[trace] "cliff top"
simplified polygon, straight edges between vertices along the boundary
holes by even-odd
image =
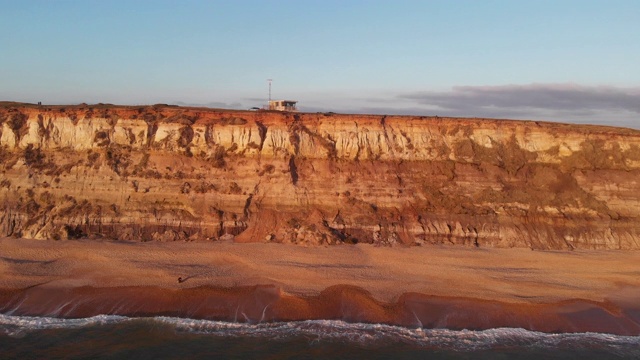
[[[396,122],[400,121],[415,122],[436,122],[440,124],[454,125],[475,124],[485,127],[494,128],[498,126],[505,128],[525,126],[564,132],[566,131],[595,134],[608,134],[640,136],[640,131],[628,128],[601,125],[583,124],[574,124],[558,122],[514,119],[500,119],[469,117],[454,117],[399,115],[348,114],[329,112],[318,112],[314,113],[273,111],[269,110],[241,110],[200,107],[184,107],[176,105],[163,104],[145,105],[118,105],[102,103],[95,104],[57,105],[42,105],[27,103],[4,101],[0,101],[0,122],[12,112],[18,111],[29,116],[54,113],[60,116],[74,118],[89,118],[94,117],[132,119],[142,119],[146,121],[175,122],[187,124],[217,122],[221,120],[236,120],[229,125],[243,125],[246,120],[257,120],[267,124],[288,123],[298,120],[309,122],[315,122],[328,120],[341,121],[376,122]]]

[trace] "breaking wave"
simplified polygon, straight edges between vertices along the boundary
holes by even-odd
[[[337,320],[316,320],[289,322],[260,323],[254,324],[166,317],[133,318],[124,316],[102,315],[79,319],[64,319],[49,317],[33,317],[0,315],[0,334],[14,338],[20,338],[29,333],[43,330],[76,329],[114,325],[130,325],[159,327],[177,334],[195,334],[213,337],[236,338],[255,338],[271,341],[288,341],[292,339],[304,339],[310,344],[333,343],[337,342],[369,347],[376,347],[400,344],[429,349],[468,352],[501,349],[587,350],[594,349],[625,357],[640,357],[640,336],[623,336],[599,333],[574,333],[552,334],[513,328],[498,328],[478,331],[466,330],[433,329],[409,328],[380,324],[349,323]]]

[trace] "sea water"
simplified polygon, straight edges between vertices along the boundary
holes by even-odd
[[[491,329],[482,331],[408,328],[379,324],[348,323],[335,320],[321,320],[251,324],[166,317],[132,318],[120,316],[104,315],[81,319],[67,319],[0,315],[0,359],[77,358],[127,359],[208,359],[215,358],[242,359],[491,359],[640,359],[640,337],[593,333],[550,334],[510,328]]]

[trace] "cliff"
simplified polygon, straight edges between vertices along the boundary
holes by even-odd
[[[312,244],[371,243],[386,245],[458,244],[467,246],[528,247],[535,249],[640,249],[640,131],[607,127],[483,119],[235,111],[158,105],[131,107],[103,105],[52,106],[0,103],[0,235],[40,239],[101,238],[142,241],[211,240],[234,238],[236,242],[278,242]]]

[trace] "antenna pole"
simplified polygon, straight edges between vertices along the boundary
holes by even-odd
[[[268,99],[270,103],[271,101],[271,88],[273,79],[267,79],[268,83],[268,87],[269,91],[268,96],[269,94]]]

